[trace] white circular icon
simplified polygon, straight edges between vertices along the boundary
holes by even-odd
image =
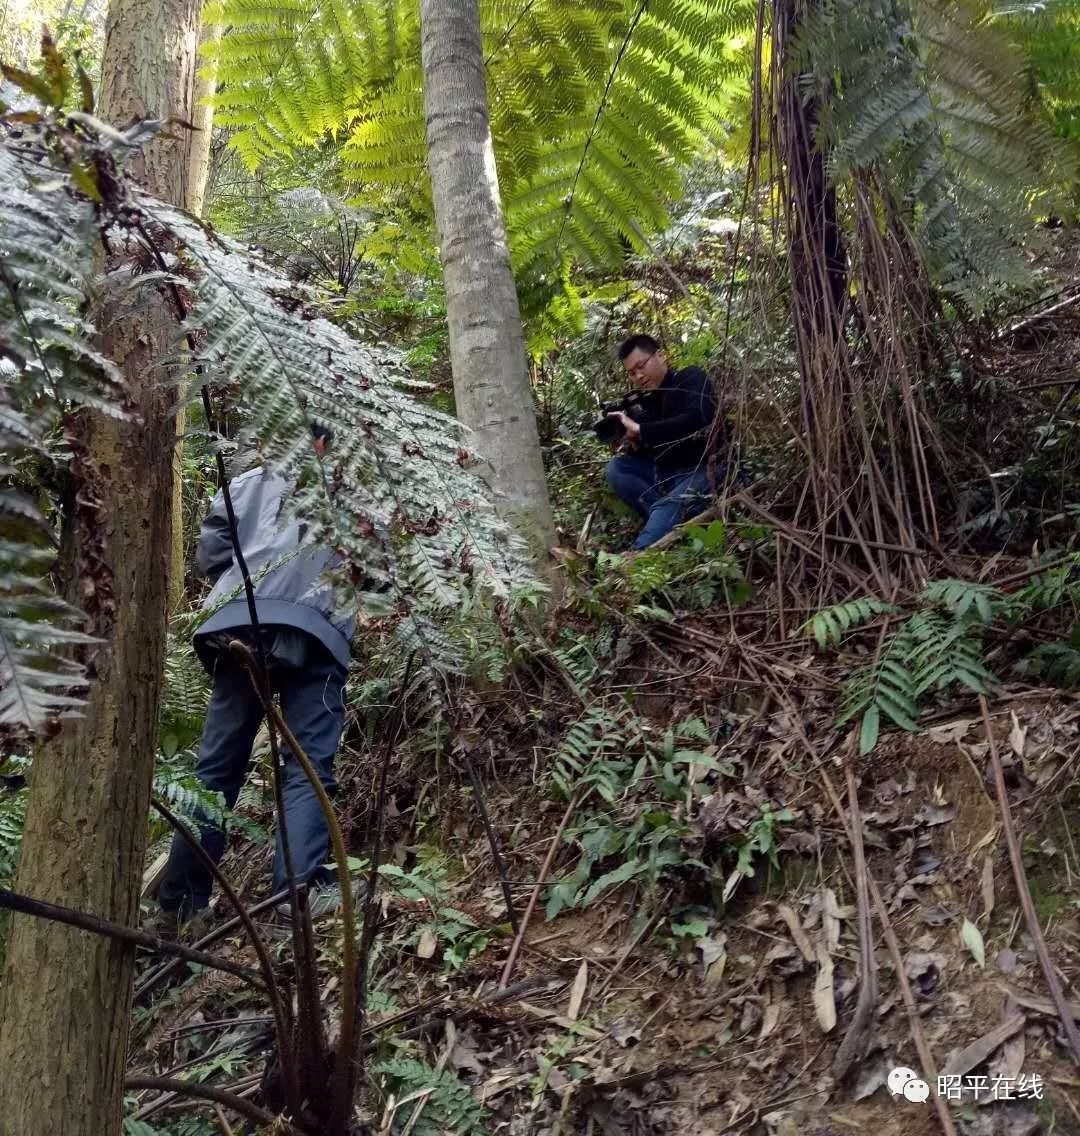
[[[929,1084],[921,1079],[915,1079],[907,1082],[904,1087],[903,1092],[905,1098],[909,1101],[917,1103],[923,1103],[928,1099],[930,1092]]]
[[[895,1096],[904,1095],[905,1086],[910,1082],[918,1080],[917,1075],[912,1069],[905,1067],[895,1067],[888,1075],[887,1082],[890,1092]]]

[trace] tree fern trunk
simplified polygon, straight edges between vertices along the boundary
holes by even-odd
[[[477,0],[421,0],[422,55],[429,167],[446,289],[452,369],[458,417],[474,431],[474,447],[489,464],[488,478],[503,512],[531,544],[542,562],[555,538],[552,514],[542,461],[518,298],[512,273],[490,127],[485,71]]]
[[[161,359],[175,356],[178,325],[166,307],[129,296],[98,314],[106,353],[123,366],[137,420],[123,423],[86,411],[68,421],[75,457],[76,506],[66,519],[65,547],[71,550],[72,591],[91,619],[87,630],[104,640],[89,664],[93,687],[83,718],[69,722],[35,753],[17,887],[27,894],[130,925],[136,923],[162,683],[171,524],[175,389]],[[120,1131],[133,971],[133,951],[113,941],[23,916],[14,917],[0,992],[0,1126],[5,1136],[109,1136]],[[191,117],[199,0],[111,0],[107,21],[99,114],[119,126],[140,118]],[[134,171],[150,191],[176,202],[184,200],[188,142],[181,129],[130,159]]]

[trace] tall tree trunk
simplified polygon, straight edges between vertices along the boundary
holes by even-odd
[[[200,217],[203,213],[205,193],[210,166],[214,110],[211,101],[216,91],[216,63],[200,59],[200,67],[196,79],[191,122],[195,129],[190,135],[184,201],[185,208]],[[185,568],[182,461],[183,455],[183,436],[186,429],[186,409],[181,405],[176,416],[177,441],[174,457],[173,510],[169,583],[169,611],[175,612],[184,600]],[[220,39],[221,27],[217,23],[201,26],[200,47]]]
[[[30,775],[30,798],[17,882],[20,891],[125,924],[136,922],[156,743],[165,640],[169,540],[171,528],[175,390],[161,359],[175,356],[178,325],[166,307],[128,296],[99,315],[105,353],[122,364],[138,419],[120,423],[95,413],[81,412],[67,423],[73,447],[77,506],[67,536],[74,560],[73,587],[92,582],[78,597],[90,617],[89,631],[105,640],[90,664],[93,687],[84,713],[37,750]],[[5,1136],[109,1136],[120,1129],[133,973],[133,951],[113,941],[24,916],[14,917],[0,992],[0,1126]],[[143,117],[191,119],[200,0],[111,0],[107,19],[99,114],[118,126]],[[184,200],[188,140],[180,130],[130,159],[133,172],[151,192],[178,203]]]
[[[490,128],[485,70],[477,0],[421,0],[422,57],[429,166],[447,297],[450,349],[458,417],[474,431],[474,446],[489,464],[488,478],[501,511],[530,542],[541,564],[554,540],[554,525],[542,461],[518,299],[512,272]]]

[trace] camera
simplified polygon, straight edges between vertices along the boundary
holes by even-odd
[[[610,413],[621,412],[636,420],[640,418],[644,410],[643,392],[633,392],[620,400],[612,402],[601,402],[602,416],[591,428],[598,439],[607,444],[617,444],[625,433],[625,428],[620,420],[608,417]]]

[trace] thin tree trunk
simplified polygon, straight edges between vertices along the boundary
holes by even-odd
[[[171,532],[175,389],[161,359],[175,356],[178,327],[167,307],[128,296],[98,314],[105,353],[122,364],[138,419],[122,423],[85,411],[67,422],[73,450],[76,510],[68,519],[65,546],[72,551],[72,587],[90,618],[89,631],[105,640],[89,663],[93,686],[85,712],[37,750],[30,775],[30,797],[17,884],[22,893],[132,926],[136,922],[156,743],[165,641],[169,539]],[[134,960],[131,947],[66,927],[17,915],[13,921],[0,992],[0,1126],[5,1136],[110,1136],[120,1130]],[[99,115],[120,126],[139,118],[191,117],[199,0],[112,0],[107,19]],[[181,203],[187,174],[187,137],[174,130],[131,159],[131,170],[151,192]]]
[[[485,70],[477,0],[421,0],[422,61],[429,167],[446,289],[451,359],[458,416],[474,431],[473,446],[489,464],[488,478],[501,511],[531,544],[541,564],[554,541],[554,525],[542,460],[518,299],[512,272],[490,128]]]
[[[184,202],[185,208],[198,216],[202,215],[210,163],[214,110],[210,102],[216,91],[216,63],[200,58],[193,99],[192,124],[195,129],[190,136]],[[182,461],[183,455],[183,436],[186,429],[186,408],[182,405],[178,410],[176,418],[177,442],[174,457],[173,507],[169,584],[169,612],[177,611],[184,600],[185,568]],[[220,24],[203,25],[200,30],[200,48],[219,39],[221,32]]]

